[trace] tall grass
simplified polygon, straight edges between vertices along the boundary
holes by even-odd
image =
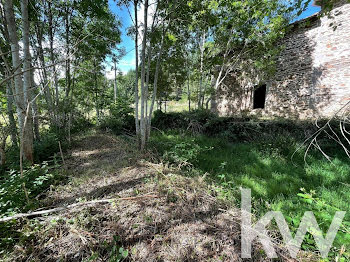
[[[187,161],[191,166],[185,173],[189,175],[196,174],[206,174],[208,182],[214,184],[218,189],[219,196],[230,199],[233,204],[240,205],[240,187],[252,189],[254,211],[259,218],[269,210],[282,211],[290,225],[291,229],[295,232],[305,211],[314,211],[320,226],[326,233],[336,210],[350,211],[350,161],[337,147],[327,146],[328,153],[333,156],[331,162],[324,158],[321,153],[315,150],[310,152],[304,162],[304,150],[296,151],[300,144],[294,137],[279,136],[277,133],[275,138],[249,142],[238,142],[232,143],[222,138],[199,136],[195,137],[170,131],[165,133],[155,133],[152,138],[153,144],[160,156],[175,164],[179,164],[178,160],[184,159],[189,154]],[[350,213],[347,212],[343,226],[337,236],[335,245],[339,250],[343,244],[350,250]],[[308,237],[303,244],[304,249],[314,250],[315,244],[313,238]],[[178,151],[178,144],[187,144],[187,151]],[[306,193],[310,195],[311,200],[306,201],[301,197],[302,193]],[[349,258],[349,251],[342,256]],[[182,159],[180,156],[174,157],[177,153],[182,155]]]

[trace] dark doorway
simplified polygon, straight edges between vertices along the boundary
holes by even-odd
[[[265,84],[263,85],[262,85],[255,87],[253,99],[253,109],[263,109],[265,108],[266,94],[266,84]]]

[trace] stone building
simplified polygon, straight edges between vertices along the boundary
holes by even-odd
[[[331,12],[332,18],[325,16],[321,17],[317,14],[293,24],[291,29],[282,42],[285,47],[279,56],[275,75],[266,79],[260,77],[243,79],[238,80],[234,74],[227,78],[217,91],[212,106],[213,110],[224,116],[236,116],[249,114],[272,118],[277,117],[299,119],[329,118],[350,102],[350,4],[346,1],[340,1]]]

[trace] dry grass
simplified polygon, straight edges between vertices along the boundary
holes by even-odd
[[[20,221],[18,227],[27,237],[16,245],[13,252],[3,259],[9,261],[110,261],[112,246],[117,245],[130,251],[126,261],[243,261],[240,257],[240,214],[237,209],[229,207],[217,199],[214,191],[200,178],[186,178],[178,174],[178,170],[172,170],[160,164],[153,164],[146,161],[132,146],[121,139],[102,134],[94,134],[82,138],[76,142],[70,157],[67,161],[67,168],[71,175],[70,183],[52,189],[45,200],[45,205],[59,206],[80,201],[108,198],[121,198],[151,194],[156,194],[158,198],[141,198],[134,201],[116,201],[106,204],[94,204],[78,208],[65,213],[29,220]],[[254,247],[254,261],[268,261],[257,243]],[[283,249],[278,249],[285,261],[294,261],[287,258]],[[118,236],[118,241],[113,240],[113,236]]]

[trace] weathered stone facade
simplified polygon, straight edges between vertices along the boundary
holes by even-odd
[[[334,18],[313,16],[294,24],[290,33],[284,38],[283,43],[285,47],[279,56],[275,75],[269,79],[254,79],[248,78],[238,81],[234,75],[229,76],[216,92],[213,109],[221,115],[230,115],[251,114],[269,117],[277,117],[301,119],[318,118],[326,118],[330,117],[350,101],[350,4],[344,2],[338,4],[331,13]],[[264,109],[253,109],[254,91],[259,84],[266,84],[266,100]]]

